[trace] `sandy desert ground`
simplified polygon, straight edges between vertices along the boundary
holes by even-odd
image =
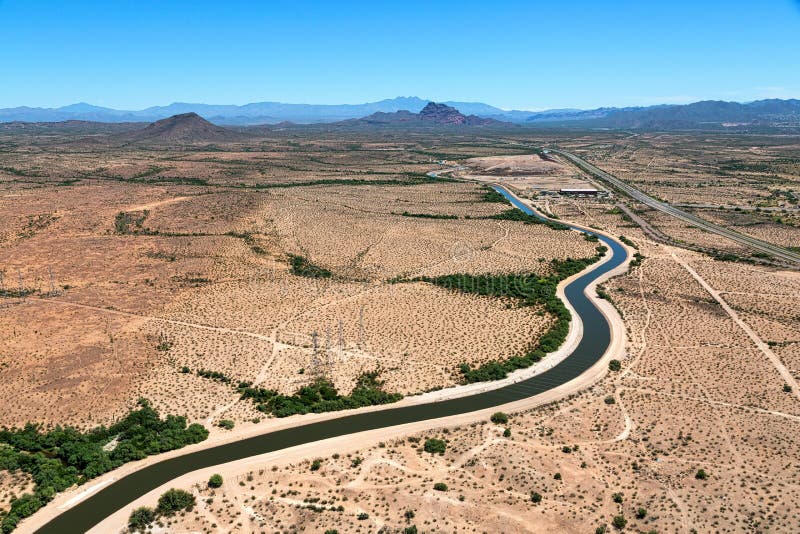
[[[696,138],[599,134],[473,142],[467,139],[352,138],[281,136],[224,150],[144,151],[93,146],[58,150],[43,142],[4,146],[0,217],[0,260],[3,282],[0,358],[4,425],[32,420],[87,425],[113,420],[144,395],[164,412],[183,413],[207,425],[228,417],[240,428],[262,415],[226,384],[195,375],[202,368],[288,392],[311,379],[321,366],[345,392],[360,372],[379,368],[388,390],[409,393],[454,384],[456,364],[520,352],[549,323],[546,316],[499,301],[450,292],[422,283],[388,284],[396,276],[532,271],[546,275],[548,259],[591,256],[595,246],[573,233],[484,217],[502,212],[503,205],[483,201],[481,185],[417,179],[443,160],[499,169],[486,180],[522,180],[532,192],[578,176],[572,169],[525,169],[519,143],[562,144],[663,199],[692,205],[698,214],[792,247],[795,207],[797,170],[788,163],[798,144],[790,139],[753,138],[735,143],[711,136],[699,151]],[[272,460],[253,470],[223,472],[223,487],[185,486],[199,497],[196,508],[158,527],[165,532],[394,532],[415,526],[421,532],[590,532],[623,516],[627,532],[793,532],[799,523],[800,321],[795,304],[800,294],[800,276],[794,271],[719,259],[653,241],[610,200],[538,198],[542,210],[631,239],[644,257],[629,274],[605,283],[603,289],[624,317],[628,340],[621,370],[570,399],[510,416],[508,424],[484,422],[357,444],[333,454],[295,461]],[[631,203],[632,212],[676,240],[745,255],[750,253]],[[290,273],[286,254],[300,254],[334,273],[333,279],[308,279]],[[0,508],[31,484],[25,477],[1,472]],[[429,437],[447,441],[443,456],[422,451]],[[374,184],[341,184],[342,179],[371,180]],[[21,298],[13,292],[21,287],[38,290]],[[313,331],[322,350],[313,358]],[[306,183],[300,187],[273,187],[282,182]]]
[[[321,457],[320,469],[311,471],[312,456],[301,462],[272,461],[253,471],[224,473],[224,487],[211,490],[201,481],[190,489],[198,496],[198,508],[171,522],[167,529],[241,532],[280,531],[399,532],[414,525],[421,532],[587,532],[603,526],[611,532],[615,516],[624,517],[626,532],[793,532],[800,521],[796,508],[800,499],[798,444],[800,413],[798,352],[800,321],[793,304],[800,295],[800,278],[795,272],[714,260],[701,254],[655,243],[604,203],[571,200],[549,205],[553,212],[627,236],[637,244],[644,260],[628,274],[603,285],[624,317],[627,329],[627,353],[620,372],[611,374],[603,383],[565,401],[511,416],[508,424],[483,423],[440,429]],[[422,451],[427,438],[445,439],[448,448],[442,456]],[[447,484],[447,492],[433,489],[438,482]]]
[[[2,325],[2,424],[19,425],[29,420],[85,426],[108,422],[125,413],[139,397],[149,398],[162,413],[179,413],[209,425],[223,416],[241,423],[262,416],[249,401],[240,402],[234,384],[244,381],[290,394],[325,372],[345,394],[361,373],[379,370],[387,390],[409,394],[455,384],[461,379],[456,367],[463,362],[475,364],[524,352],[552,322],[540,309],[450,291],[422,283],[389,284],[390,279],[426,275],[530,272],[547,275],[549,260],[593,256],[595,246],[576,234],[513,221],[484,219],[510,206],[481,200],[486,191],[477,185],[426,178],[422,171],[438,167],[417,143],[403,143],[398,150],[318,139],[298,141],[278,139],[213,151],[194,148],[155,151],[76,145],[29,145],[4,153],[0,261],[3,276]],[[333,279],[311,279],[289,273],[288,254],[301,255],[334,273]],[[220,372],[231,380],[231,385],[197,376],[197,370]],[[319,350],[314,354],[313,337],[316,332]]]

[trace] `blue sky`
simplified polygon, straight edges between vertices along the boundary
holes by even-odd
[[[110,0],[92,1],[0,0],[0,108],[23,105],[53,107],[81,101],[123,109],[135,109],[177,101],[236,104],[260,101],[323,103],[357,103],[404,95],[440,100],[481,101],[505,108],[532,109],[681,103],[710,98],[743,101],[764,98],[800,98],[800,0],[735,1],[533,1],[347,2]]]

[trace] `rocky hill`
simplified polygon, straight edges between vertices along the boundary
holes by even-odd
[[[484,118],[473,115],[465,115],[456,109],[445,104],[430,102],[418,113],[402,110],[391,113],[378,112],[362,118],[342,121],[337,125],[356,126],[390,126],[394,125],[403,126],[485,126],[509,124],[504,122],[489,118]]]
[[[237,141],[246,137],[244,134],[220,127],[204,119],[194,112],[190,112],[173,116],[154,122],[142,129],[118,136],[118,139],[123,141],[162,144],[210,142],[224,142]]]

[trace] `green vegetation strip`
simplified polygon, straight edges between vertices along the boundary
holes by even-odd
[[[293,395],[289,396],[280,394],[273,390],[251,387],[250,383],[239,383],[239,389],[242,399],[249,399],[256,403],[258,410],[267,413],[271,413],[277,417],[285,417],[296,414],[319,413],[392,403],[401,399],[402,395],[398,393],[388,393],[382,390],[383,382],[378,380],[378,372],[371,372],[360,375],[352,392],[346,396],[340,395],[332,383],[328,379],[320,377],[310,384],[302,387]]]
[[[20,429],[3,428],[0,432],[0,470],[25,472],[34,482],[33,492],[13,498],[7,511],[0,511],[0,532],[5,534],[14,530],[20,520],[31,515],[52,499],[54,495],[76,484],[80,484],[129,462],[205,440],[209,432],[200,424],[187,425],[186,417],[169,415],[163,420],[144,398],[139,400],[139,409],[132,411],[123,419],[109,427],[102,426],[83,432],[71,426],[59,427],[46,431],[31,422]]]
[[[495,203],[503,203],[510,204],[506,197],[501,194],[494,189],[488,186],[484,186],[483,189],[484,191],[481,200],[482,202]]]
[[[308,258],[298,255],[289,254],[288,256],[291,268],[290,272],[295,275],[310,278],[332,278],[332,272],[326,268],[313,264]]]
[[[512,208],[497,214],[483,217],[487,219],[507,220],[523,222],[525,224],[539,224],[547,226],[552,229],[557,230],[567,230],[571,229],[567,225],[549,220],[540,218],[536,216],[528,214],[516,208]]]
[[[412,213],[405,211],[399,214],[405,217],[419,218],[434,219],[447,219],[449,220],[458,219],[459,217],[455,215],[441,214],[417,213]]]
[[[596,247],[597,253],[594,257],[579,259],[551,260],[550,265],[552,274],[545,276],[533,274],[483,275],[460,274],[446,275],[435,277],[419,277],[404,281],[418,281],[430,283],[449,290],[500,298],[511,298],[517,300],[520,306],[542,306],[546,312],[555,316],[556,320],[552,327],[523,355],[515,356],[503,361],[492,360],[474,369],[467,363],[462,363],[459,368],[465,383],[470,383],[503,379],[512,371],[529,367],[563,344],[568,333],[571,314],[556,294],[557,285],[563,280],[579,272],[600,259],[607,249],[603,245]]]

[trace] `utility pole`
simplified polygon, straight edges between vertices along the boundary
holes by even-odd
[[[315,378],[315,379],[319,377],[318,343],[317,334],[316,330],[312,332],[312,344],[313,348],[312,355],[310,363],[310,375]]]
[[[344,346],[343,327],[341,318],[338,322],[338,338],[339,354],[340,360],[343,356]]]
[[[359,312],[359,319],[358,342],[358,348],[363,350],[364,338],[364,326],[363,322],[364,306],[362,305]]]
[[[52,266],[48,265],[48,270],[50,282],[50,295],[53,296],[56,294],[55,286],[54,281],[54,277],[53,273]]]

